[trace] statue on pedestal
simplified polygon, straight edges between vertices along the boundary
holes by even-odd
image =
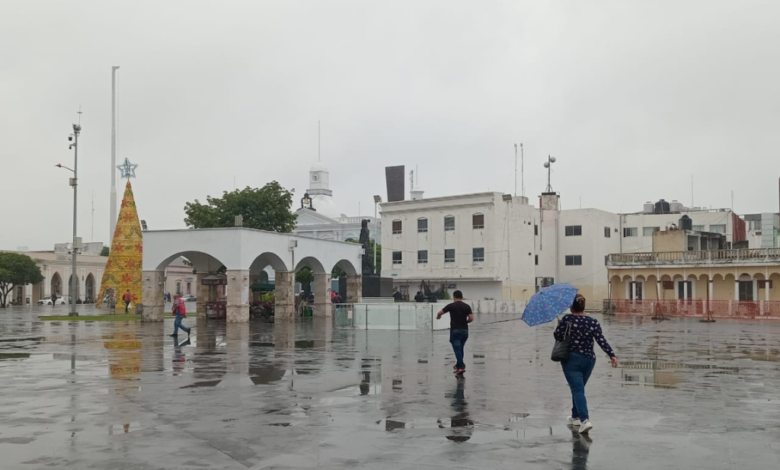
[[[369,220],[363,218],[362,223],[359,241],[363,248],[362,265],[362,275],[374,274],[375,270],[373,259],[371,255],[371,250],[368,224]]]

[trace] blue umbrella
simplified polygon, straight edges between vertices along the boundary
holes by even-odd
[[[559,314],[564,312],[571,307],[579,289],[567,283],[561,283],[543,288],[530,299],[523,313],[522,320],[526,322],[529,326],[535,326],[555,320]]]

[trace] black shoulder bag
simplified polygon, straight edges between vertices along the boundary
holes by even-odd
[[[571,320],[568,320],[566,330],[564,334],[563,340],[560,341],[556,340],[551,356],[551,360],[557,362],[561,362],[567,360],[569,355],[570,340],[570,336]]]

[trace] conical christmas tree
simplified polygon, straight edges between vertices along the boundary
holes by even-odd
[[[137,212],[131,185],[128,179],[120,209],[108,261],[102,278],[101,290],[105,293],[112,288],[118,306],[123,305],[122,300],[125,293],[128,289],[132,296],[132,305],[142,302],[142,257],[143,253],[142,232]],[[99,298],[98,308],[103,299],[102,294]]]

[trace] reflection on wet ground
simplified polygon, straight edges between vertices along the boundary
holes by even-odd
[[[680,318],[659,323],[643,318],[598,318],[623,362],[621,368],[612,370],[601,356],[587,389],[594,429],[589,437],[580,436],[564,424],[572,402],[559,366],[549,361],[552,324],[531,329],[509,315],[484,316],[475,322],[467,348],[468,373],[462,380],[451,375],[453,360],[446,333],[335,330],[329,320],[316,320],[295,325],[198,323],[190,339],[169,339],[172,320],[161,323],[38,322],[35,310],[9,309],[0,315],[0,448],[4,468],[226,468],[496,469],[505,468],[544,469],[717,469],[778,468],[780,456],[780,324],[719,321],[710,325]]]

